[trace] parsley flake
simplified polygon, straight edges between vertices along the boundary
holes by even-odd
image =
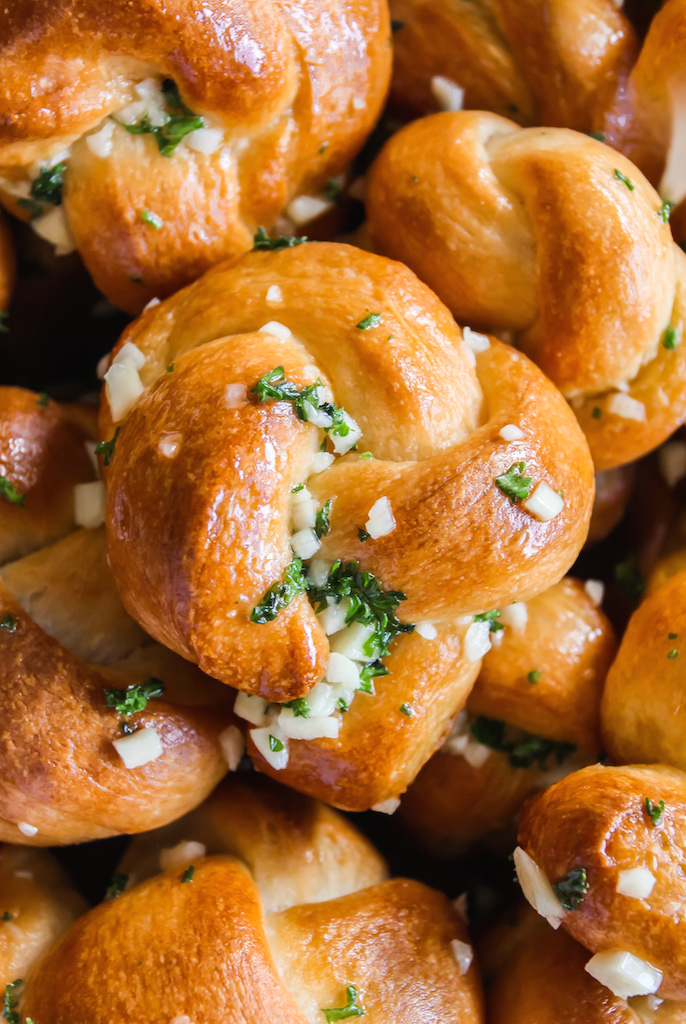
[[[271,734],[269,736],[269,748],[271,752],[280,752],[284,750],[284,745],[282,741],[281,741]]]
[[[598,406],[594,406],[591,414],[593,419],[598,419],[602,417],[602,409]]]
[[[630,598],[637,604],[645,589],[646,584],[643,576],[637,567],[633,556],[629,556],[626,560],[615,565],[614,568],[614,577],[617,584],[626,596]]]
[[[166,366],[166,373],[170,373],[174,372],[175,365],[176,364],[172,363]]]
[[[8,333],[9,329],[7,323],[10,314],[5,311],[0,310],[0,333]]]
[[[24,507],[27,495],[19,493],[11,482],[4,476],[0,473],[0,496],[14,504],[22,508]]]
[[[0,621],[0,628],[4,629],[11,633],[15,632],[18,625],[18,621],[8,612]]]
[[[30,191],[30,198],[18,200],[18,206],[28,211],[32,220],[43,215],[43,204],[58,206],[62,204],[63,175],[66,170],[66,164],[61,163],[52,167],[44,166],[32,183]]]
[[[498,609],[493,609],[493,610],[477,614],[473,617],[475,622],[489,622],[489,632],[493,633],[504,630],[505,626],[496,620],[500,617],[501,613]]]
[[[5,911],[2,916],[2,921],[4,922],[8,922],[13,920],[13,915],[7,911]]]
[[[360,679],[359,690],[370,695],[375,696],[375,691],[372,680],[377,677],[388,675],[390,670],[378,659],[362,667],[360,671]]]
[[[509,740],[506,733],[506,722],[490,719],[482,716],[475,718],[470,727],[471,735],[481,744],[499,752],[508,755],[511,766],[515,768],[529,768],[535,765],[542,771],[547,771],[549,758],[554,756],[558,764],[562,764],[567,757],[576,750],[576,745],[564,742],[558,742],[531,734],[523,739]]]
[[[18,998],[16,994],[16,989],[22,985],[22,979],[18,979],[12,983],[8,983],[5,989],[2,1011],[2,1017],[10,1024],[20,1024],[20,1016],[16,1009],[18,1005]]]
[[[288,606],[297,595],[306,590],[307,582],[303,574],[302,560],[295,555],[292,560],[286,568],[283,580],[271,585],[260,602],[253,609],[251,613],[251,622],[262,624],[274,620],[280,610]]]
[[[205,123],[203,117],[196,114],[182,102],[176,83],[171,79],[165,79],[162,85],[162,91],[167,108],[164,124],[158,126],[152,125],[147,114],[136,124],[124,124],[111,115],[112,120],[132,135],[152,135],[162,156],[171,157],[184,137],[190,133],[203,127]]]
[[[665,808],[665,804],[662,799],[658,803],[654,803],[646,796],[645,803],[646,812],[650,820],[652,828],[658,826],[662,821]]]
[[[326,582],[321,586],[309,587],[309,597],[316,611],[328,604],[327,598],[333,598],[337,604],[346,597],[350,600],[345,620],[347,626],[354,622],[373,627],[373,633],[363,645],[364,654],[369,658],[384,657],[388,652],[390,643],[400,632],[413,632],[414,624],[399,622],[394,610],[407,598],[403,592],[391,590],[384,591],[379,580],[372,573],[359,571],[357,562],[344,563],[339,559],[333,564]]]
[[[346,995],[347,1003],[345,1007],[339,1008],[323,1009],[327,1024],[330,1024],[350,1018],[363,1016],[366,1012],[359,1002],[359,994],[355,985],[348,985],[346,988]]]
[[[589,137],[594,139],[604,144],[607,138],[603,132],[591,132],[587,133]]]
[[[589,889],[585,867],[571,869],[562,880],[551,885],[563,909],[569,911],[577,911]]]
[[[509,498],[510,502],[514,505],[518,499],[522,500],[528,498],[533,479],[523,475],[526,471],[526,465],[524,460],[514,464],[503,474],[495,479],[496,486]]]
[[[338,199],[342,190],[342,185],[335,179],[332,178],[327,181],[325,188],[325,194],[330,201],[335,203]]]
[[[415,716],[414,708],[408,703],[406,702],[401,705],[399,709],[402,714],[407,717],[411,718]]]
[[[109,441],[101,441],[96,444],[95,449],[95,453],[103,456],[103,463],[105,467],[109,466],[114,456],[116,443],[121,429],[121,427],[117,427],[113,436]]]
[[[320,539],[328,533],[330,529],[330,519],[332,504],[332,499],[328,499],[317,513],[315,519],[314,531],[316,535]]]
[[[356,324],[356,328],[360,330],[366,330],[378,326],[382,320],[382,314],[369,312],[362,320]]]
[[[400,30],[406,26],[406,22],[399,20],[391,20],[391,31],[396,32]]]
[[[658,217],[662,220],[665,224],[669,222],[672,209],[675,204],[670,201],[664,201],[663,203],[657,212]]]
[[[151,677],[142,684],[133,685],[126,690],[114,689],[104,689],[105,705],[115,709],[121,716],[128,716],[144,710],[150,700],[162,696],[165,689],[164,683],[158,679]]]
[[[539,682],[542,674],[541,670],[536,669],[528,672],[527,679],[530,684],[535,684]]]
[[[195,872],[195,865],[190,865],[184,872],[181,878],[181,883],[187,883],[192,882]]]
[[[614,175],[617,180],[621,182],[631,191],[635,190],[635,186],[632,181],[619,170],[620,169],[614,168]]]
[[[678,633],[670,633],[672,632],[668,633],[668,639],[675,639],[678,637]]]
[[[303,490],[305,485],[303,484],[305,483],[300,483],[291,488],[291,493],[294,494],[299,492]]]
[[[665,330],[663,336],[662,344],[665,349],[670,350],[676,349],[679,343],[677,331],[674,327],[668,326]]]
[[[129,880],[129,874],[118,872],[113,875],[110,883],[106,890],[106,898],[111,899],[117,898],[125,890]]]
[[[294,717],[298,717],[309,718],[311,712],[311,708],[305,698],[296,698],[281,705],[292,710]]]
[[[40,393],[37,399],[36,404],[41,407],[45,408],[49,406],[50,398],[46,393]]]
[[[361,542],[365,542],[369,539],[370,535],[363,527],[358,527],[357,534],[358,532],[358,538]]]
[[[152,227],[156,230],[160,230],[163,226],[164,223],[161,217],[155,213],[146,209],[140,211],[140,220]]]
[[[277,250],[294,247],[298,245],[306,243],[308,240],[307,236],[298,237],[294,236],[280,236],[276,238],[271,238],[263,226],[259,226],[253,238],[253,251],[258,250]]]
[[[668,659],[673,660],[678,656],[679,652],[677,649],[673,649],[668,652],[667,657]]]

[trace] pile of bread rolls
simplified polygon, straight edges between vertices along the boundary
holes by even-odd
[[[377,1024],[686,1024],[686,0],[421,0],[10,0],[0,21],[0,484],[0,1011],[8,1024],[327,1024],[359,1018]]]

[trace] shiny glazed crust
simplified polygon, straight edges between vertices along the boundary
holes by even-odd
[[[610,98],[625,81],[635,53],[636,41],[631,25],[613,0],[481,0],[390,0],[392,21],[403,26],[394,30],[394,67],[390,98],[402,109],[417,115],[435,112],[440,106],[431,89],[432,76],[444,76],[464,89],[464,106],[508,116],[525,125],[544,124],[589,131],[595,128]]]
[[[659,213],[662,201],[637,168],[597,140],[563,129],[523,129],[495,115],[473,112],[437,114],[407,126],[387,143],[369,174],[367,194],[368,227],[377,250],[407,263],[447,304],[459,321],[478,328],[507,330],[571,402],[589,443],[597,470],[608,469],[636,459],[664,441],[686,419],[686,347],[663,345],[666,329],[671,326],[679,338],[683,328],[686,260]],[[615,407],[619,389],[634,401],[628,414]]]
[[[483,1021],[479,980],[475,966],[462,976],[450,946],[451,939],[469,941],[463,923],[446,898],[413,881],[383,881],[385,868],[366,842],[333,812],[295,796],[232,780],[232,786],[219,791],[205,808],[186,821],[188,840],[208,829],[215,834],[206,858],[195,858],[192,882],[181,883],[188,860],[151,877],[83,916],[32,972],[21,1006],[26,1015],[58,1024],[87,1019],[95,1024],[133,1024],[143,1017],[152,1024],[163,1024],[185,1013],[196,1024],[257,1024],[279,1019],[305,1024],[323,1019],[322,1008],[346,1005],[345,986],[355,984],[368,1018],[379,1024],[447,1024],[456,1020],[477,1024]],[[141,857],[144,865],[149,837],[142,837]],[[335,859],[344,858],[344,875],[339,876]],[[288,856],[290,852],[310,850],[311,857]],[[137,852],[133,849],[127,864],[135,869]]]
[[[27,167],[71,147],[64,187],[64,209],[76,244],[98,287],[118,306],[137,313],[151,297],[170,294],[222,258],[249,248],[257,225],[270,226],[296,191],[316,190],[348,163],[373,127],[383,102],[390,72],[390,33],[386,4],[380,0],[231,0],[208,0],[200,7],[190,0],[131,2],[23,0],[10,6],[0,28],[0,175],[14,181],[25,176]],[[136,99],[135,85],[151,77],[174,79],[187,106],[226,132],[221,148],[206,155],[182,145],[171,158],[161,156],[151,136],[132,135],[115,126],[111,152],[105,159],[91,150],[84,136],[101,127],[105,119]],[[146,208],[163,218],[162,230],[154,230],[140,218]],[[7,190],[3,200],[12,211],[26,217]]]
[[[123,609],[106,562],[105,528],[75,529],[73,484],[86,482],[95,474],[76,415],[52,402],[43,407],[36,394],[18,389],[0,389],[0,467],[19,493],[27,495],[23,507],[3,499],[0,503],[0,550],[14,559],[0,567],[0,658],[0,690],[4,712],[0,724],[0,839],[10,842],[43,845],[73,843],[114,834],[139,831],[173,819],[198,804],[228,769],[219,744],[219,734],[231,720],[224,688],[203,676],[199,671],[149,639]],[[162,755],[140,768],[127,769],[111,743],[121,735],[117,711],[106,706],[104,689],[125,689],[150,677],[163,680],[167,692],[132,719],[136,726],[155,728],[164,748]]]

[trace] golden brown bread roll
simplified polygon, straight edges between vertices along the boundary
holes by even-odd
[[[569,399],[590,444],[596,470],[628,463],[662,443],[686,418],[686,347],[682,344],[686,258],[672,240],[661,200],[637,168],[601,142],[564,129],[524,129],[492,114],[469,112],[435,114],[404,128],[387,143],[368,175],[367,204],[370,231],[377,250],[407,263],[446,302],[459,321],[481,328],[507,330]]]
[[[686,5],[683,0],[667,0],[653,19],[637,60],[627,81],[619,82],[614,100],[606,115],[603,127],[607,141],[634,162],[659,190],[663,197],[680,207],[673,213],[676,239],[681,242],[686,236],[685,208],[682,203],[686,195],[686,175],[684,171],[684,119],[686,112]]]
[[[619,767],[595,765],[569,775],[525,804],[519,820],[519,848],[515,853],[515,864],[525,894],[537,910],[595,954],[585,968],[615,994],[624,996],[655,994],[660,998],[686,1001],[686,937],[682,918],[686,892],[682,863],[686,832],[686,774],[663,765]]]
[[[604,743],[612,759],[619,763],[664,763],[686,771],[686,711],[683,706],[686,648],[681,649],[686,633],[686,575],[681,552],[658,564],[654,574],[664,581],[652,591],[633,614],[607,678],[602,701],[602,726]],[[678,560],[682,564],[673,566],[677,571],[672,575],[672,563]]]
[[[21,1012],[35,1021],[133,1024],[143,1019],[153,1024],[190,1020],[195,1024],[259,1024],[276,1019],[301,1024],[363,1015],[377,1024],[447,1024],[456,1020],[469,1024],[483,1022],[480,985],[464,923],[445,897],[413,881],[385,881],[384,863],[354,829],[331,810],[287,792],[234,780],[218,791],[203,809],[167,830],[145,836],[132,849],[123,868],[138,866],[143,877],[159,869],[151,857],[155,846],[165,868],[84,915],[32,972],[20,1001]]]
[[[353,157],[376,122],[390,74],[389,22],[385,0],[258,0],[155,1],[133,9],[129,2],[22,0],[7,10],[0,29],[0,176],[4,179],[0,198],[13,213],[36,217],[35,228],[63,249],[75,244],[98,286],[114,304],[136,313],[151,297],[169,294],[227,255],[247,250],[259,224],[269,228],[295,193],[317,191]]]
[[[434,749],[451,718],[461,708],[478,669],[479,652],[473,653],[474,614],[546,588],[571,564],[586,535],[593,486],[585,440],[560,396],[528,360],[495,340],[481,339],[477,356],[463,341],[446,308],[403,266],[347,246],[312,243],[270,252],[256,252],[216,268],[183,292],[146,312],[121,338],[106,378],[100,432],[114,447],[108,471],[108,531],[110,563],[126,608],[152,635],[217,678],[261,699],[236,703],[237,712],[258,727],[263,742],[283,744],[284,736],[268,732],[264,702],[303,701],[322,680],[345,683],[331,674],[334,654],[354,686],[362,666],[382,657],[395,634],[419,622],[417,632],[394,640],[376,703],[361,696],[341,719],[335,702],[314,714],[328,723],[313,747],[297,742],[292,719],[299,709],[287,710],[296,752],[284,781],[350,809],[362,809],[399,795]],[[343,621],[350,592],[368,617]],[[271,748],[265,759],[279,773],[288,754]],[[387,636],[381,643],[370,639],[371,621]],[[315,509],[329,516],[315,537]],[[366,652],[353,638],[365,629]],[[306,587],[300,560],[310,561]],[[473,537],[479,536],[479,557],[474,559]]]
[[[615,631],[582,582],[568,578],[527,603],[523,611],[510,605],[510,616],[517,611],[522,621],[506,625],[501,642],[484,656],[480,673],[467,702],[467,715],[445,744],[424,767],[400,803],[400,815],[418,841],[440,855],[449,855],[487,834],[509,830],[524,799],[574,767],[596,757],[600,751],[599,708],[603,683],[616,649]],[[510,752],[502,749],[509,742]]]
[[[86,902],[74,889],[56,860],[46,851],[4,844],[0,848],[0,991],[20,979],[24,979],[39,956],[68,929],[74,921],[86,908]]]
[[[13,559],[0,566],[0,690],[4,712],[0,726],[0,839],[38,845],[72,843],[120,832],[139,831],[180,816],[203,799],[228,768],[219,738],[231,721],[224,688],[148,638],[123,609],[106,562],[105,527],[75,528],[75,487],[98,488],[82,432],[74,424],[75,414],[20,389],[0,389],[0,466],[3,470],[0,500],[0,552]],[[236,743],[239,731],[227,734]]]
[[[475,4],[472,0],[390,0],[394,29],[394,63],[391,98],[398,107],[417,116],[446,108],[439,76],[464,90],[464,107],[481,109],[508,116],[525,125],[537,124],[554,125],[591,132],[621,82],[625,81],[637,46],[631,25],[613,0],[487,0]]]
[[[510,927],[512,947],[511,953],[491,982],[487,992],[488,1024],[625,1024],[683,1024],[686,1020],[686,1005],[652,996],[635,997],[627,1000],[614,995],[583,969],[588,959],[588,952],[561,929],[553,933],[542,919],[532,927],[527,919]]]

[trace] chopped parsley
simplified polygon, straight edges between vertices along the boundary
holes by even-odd
[[[665,224],[669,222],[672,209],[675,204],[670,201],[664,201],[663,203],[657,212],[658,217],[662,220]]]
[[[9,318],[9,313],[5,311],[0,310],[0,333],[8,333],[9,329],[7,325],[7,322]]]
[[[391,20],[391,31],[394,33],[400,30],[406,26],[406,22],[399,20]]]
[[[332,499],[328,499],[317,513],[315,519],[314,531],[316,535],[320,539],[328,533],[330,529],[330,519],[332,503]]]
[[[592,410],[592,418],[596,419],[600,419],[602,416],[602,410],[599,406],[595,406]]]
[[[311,708],[305,698],[296,698],[281,705],[292,710],[294,717],[298,717],[309,718],[311,712]]]
[[[298,237],[294,236],[280,236],[276,238],[271,238],[263,226],[259,226],[253,238],[253,251],[258,250],[278,250],[293,247],[308,242],[307,236]]]
[[[18,625],[18,621],[8,612],[0,621],[0,628],[4,629],[11,633],[15,632]]]
[[[195,872],[195,865],[190,865],[184,872],[181,878],[181,883],[187,883],[192,882]]]
[[[668,632],[668,639],[675,639],[678,637],[678,633],[674,633],[670,632],[669,634]]]
[[[8,922],[13,920],[13,915],[7,911],[5,911],[2,916],[2,921],[4,922]]]
[[[373,633],[363,645],[364,653],[369,657],[384,657],[388,652],[390,643],[400,633],[414,631],[414,624],[399,622],[394,610],[407,598],[403,592],[392,590],[384,591],[379,581],[372,573],[359,571],[357,562],[344,563],[338,559],[332,566],[327,581],[321,586],[309,587],[309,597],[316,610],[327,605],[327,598],[332,597],[337,604],[344,598],[350,599],[345,621],[348,626],[354,622],[373,627]]]
[[[295,555],[292,560],[286,568],[283,579],[271,585],[262,599],[253,609],[251,613],[251,621],[261,624],[274,620],[279,612],[290,604],[293,599],[307,588],[307,581],[303,574],[302,560]]]
[[[318,147],[318,152],[320,155],[324,154],[329,145],[329,141],[325,141]]]
[[[673,350],[677,348],[679,341],[677,331],[674,327],[668,326],[664,331],[662,343],[663,347],[668,350]]]
[[[278,739],[271,734],[269,736],[269,748],[271,752],[280,752],[284,750],[284,746],[283,742]]]
[[[506,733],[507,727],[505,722],[491,719],[482,716],[475,718],[470,727],[471,735],[481,744],[497,751],[508,755],[511,766],[515,768],[528,768],[536,765],[540,771],[547,771],[550,757],[554,756],[558,764],[562,764],[567,757],[576,750],[576,746],[570,743],[553,741],[532,734],[521,739],[509,740]]]
[[[328,199],[333,202],[337,201],[342,190],[342,185],[335,179],[332,178],[327,181],[325,188],[325,193]]]
[[[336,705],[338,711],[345,714],[349,709],[349,705],[343,698],[339,698]]]
[[[299,492],[304,489],[304,483],[300,483],[291,488],[291,493],[294,494]]]
[[[632,181],[619,170],[620,169],[614,168],[614,175],[617,180],[621,182],[631,191],[635,190],[635,186]]]
[[[603,132],[589,132],[588,136],[604,144],[607,138]]]
[[[40,393],[37,399],[36,404],[41,407],[45,408],[49,406],[50,398],[46,393]]]
[[[61,163],[52,167],[44,166],[32,183],[30,191],[30,198],[18,200],[18,206],[28,211],[32,220],[42,215],[44,203],[57,207],[62,204],[63,175],[66,170],[66,164]]]
[[[125,873],[117,872],[112,877],[110,884],[107,888],[106,893],[106,898],[113,899],[118,897],[125,890],[129,880],[129,875]]]
[[[368,460],[373,458],[373,456],[371,452],[370,451],[366,451],[359,454],[359,459],[364,460]]]
[[[144,208],[140,213],[140,220],[152,227],[156,230],[160,230],[163,226],[163,221],[161,217],[155,213]]]
[[[151,677],[142,684],[133,685],[126,690],[114,689],[104,689],[105,705],[115,709],[121,716],[128,716],[144,710],[150,700],[162,696],[165,689],[164,683],[158,679]]]
[[[527,676],[527,681],[531,684],[535,684],[539,682],[542,674],[541,670],[530,670]]]
[[[622,562],[618,563],[614,566],[614,577],[617,584],[626,596],[630,598],[637,604],[645,589],[646,584],[643,576],[637,567],[633,556],[630,556]]]
[[[370,535],[363,527],[358,527],[358,538],[361,542],[365,542],[369,539]]]
[[[499,610],[495,609],[487,612],[480,613],[474,616],[474,622],[489,622],[489,632],[493,633],[504,630],[505,626],[501,623],[497,621],[501,614]]]
[[[143,285],[144,281],[142,277],[137,275],[130,275],[129,278],[130,282],[136,284]]]
[[[95,453],[103,456],[103,463],[105,467],[109,466],[114,456],[116,443],[121,429],[121,427],[117,427],[113,436],[109,441],[101,441],[96,444]]]
[[[510,502],[514,505],[518,499],[524,499],[528,498],[533,479],[523,475],[526,471],[526,465],[524,460],[514,464],[503,474],[495,479],[496,486],[509,498]]]
[[[152,135],[162,156],[171,157],[184,137],[190,133],[204,126],[204,119],[188,108],[181,99],[178,88],[172,79],[165,79],[162,85],[162,91],[167,107],[164,124],[157,126],[152,125],[147,114],[139,122],[130,125],[122,123],[110,115],[114,121],[132,135]]]
[[[415,713],[413,707],[408,703],[406,702],[401,705],[399,709],[401,713],[405,716],[409,718],[414,717]]]
[[[26,494],[20,494],[9,480],[0,473],[0,496],[23,509],[26,499]]]
[[[589,885],[585,868],[576,868],[569,871],[563,879],[551,885],[563,909],[569,911],[576,911],[579,907],[589,889]]]
[[[673,660],[678,656],[679,652],[677,649],[673,649],[668,652],[667,657],[668,659]]]
[[[166,373],[170,373],[174,372],[175,365],[176,364],[172,363],[166,366]]]
[[[369,312],[362,320],[356,324],[356,328],[360,330],[366,330],[378,326],[381,322],[382,318],[382,314]]]
[[[18,999],[15,990],[23,984],[22,979],[18,979],[11,983],[7,984],[5,990],[2,1011],[2,1017],[10,1024],[20,1024],[20,1016],[16,1009],[18,1005]]]
[[[323,1009],[327,1024],[330,1024],[350,1018],[363,1016],[366,1012],[359,1002],[359,994],[355,985],[348,985],[346,988],[346,996],[347,1002],[346,1006],[339,1008]]]
[[[658,803],[654,803],[646,796],[645,801],[646,812],[650,820],[652,828],[658,826],[662,821],[665,808],[665,803],[661,799]]]
[[[370,695],[375,695],[374,686],[372,680],[377,677],[388,675],[390,670],[377,658],[376,660],[364,666],[360,671],[360,679],[359,690]]]
[[[327,434],[345,437],[350,433],[351,423],[344,410],[333,403],[319,400],[320,380],[301,389],[294,383],[286,379],[284,367],[278,366],[263,375],[251,389],[251,393],[256,393],[259,403],[268,399],[292,402],[296,415],[304,422],[309,422],[312,409],[325,413],[332,421],[329,425],[323,428]],[[320,450],[326,450],[326,437]]]

